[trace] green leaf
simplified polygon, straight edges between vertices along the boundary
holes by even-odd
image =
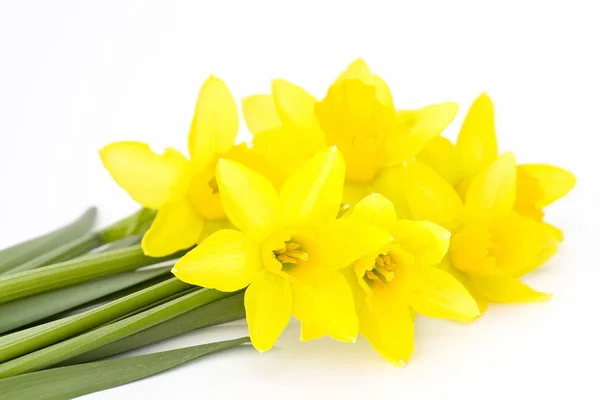
[[[156,214],[156,211],[144,208],[104,229],[77,238],[24,263],[19,265],[0,275],[5,275],[18,273],[69,260],[87,253],[95,249],[100,249],[95,252],[103,252],[131,246],[140,243],[144,232],[148,229]]]
[[[173,278],[102,306],[93,309],[86,312],[10,334],[0,338],[0,363],[61,341],[115,319],[174,294],[190,288],[188,284],[181,282],[177,278]]]
[[[100,233],[104,242],[108,243],[116,241],[130,236],[144,233],[149,228],[155,217],[157,212],[154,210],[146,208],[142,208],[131,215],[103,229]]]
[[[10,275],[38,268],[60,262],[69,260],[82,255],[104,244],[104,243],[101,237],[98,233],[89,233],[81,237],[56,248],[16,267],[1,275]]]
[[[76,357],[67,360],[59,365],[71,365],[89,362],[119,354],[186,333],[190,331],[241,319],[245,317],[244,300],[244,292],[209,304],[152,327]]]
[[[86,255],[73,260],[63,262],[12,275],[0,277],[0,304],[36,294],[71,285],[104,276],[127,271],[154,264],[181,256],[182,252],[167,257],[153,258],[145,255],[139,245],[97,254]]]
[[[232,295],[232,293],[224,293],[211,289],[199,289],[199,290],[143,312],[84,333],[80,335],[0,364],[0,379],[46,368],[65,360],[87,352],[116,341],[176,317],[197,308],[215,301]],[[55,321],[50,324],[54,324],[61,321]]]
[[[97,279],[71,286],[5,303],[0,305],[0,334],[13,330],[73,308],[152,279],[169,273],[171,266],[147,270],[127,272]]]
[[[132,294],[148,288],[167,279],[170,279],[169,274],[150,280],[108,295],[73,308],[55,315],[40,322],[44,323],[53,321],[78,314],[108,303],[117,300],[121,299]],[[149,268],[155,268],[154,266]]]
[[[151,376],[202,356],[249,342],[249,337],[236,339],[150,354],[58,368],[37,372],[0,380],[0,392],[4,398],[14,400],[53,400],[73,398],[87,394],[115,387],[147,377]]]
[[[0,274],[4,273],[14,268],[19,265],[35,258],[77,238],[89,231],[95,222],[97,211],[94,206],[86,211],[75,221],[70,224],[39,237],[18,244],[0,251]]]
[[[143,238],[143,234],[135,234],[137,235],[128,236],[122,239],[107,243],[100,247],[98,247],[89,252],[89,254],[101,253],[104,252],[132,246],[140,244]]]

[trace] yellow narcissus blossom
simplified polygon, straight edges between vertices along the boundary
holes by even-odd
[[[505,153],[497,158],[474,177],[466,190],[464,205],[459,195],[447,181],[419,162],[411,163],[406,170],[406,182],[402,183],[399,197],[412,219],[427,219],[448,228],[452,233],[449,255],[442,264],[464,284],[478,301],[481,312],[485,310],[488,302],[527,302],[547,299],[549,295],[535,291],[519,280],[522,276],[540,266],[557,251],[559,240],[552,227],[522,215],[515,211],[517,184],[517,169],[513,153]]]
[[[353,288],[359,322],[359,330],[380,354],[395,365],[403,365],[412,355],[414,344],[414,333],[413,310],[428,317],[467,320],[480,315],[477,303],[461,283],[448,272],[433,266],[439,263],[446,254],[450,241],[450,232],[435,224],[425,221],[398,220],[393,204],[381,194],[372,194],[357,203],[348,219],[377,226],[387,231],[394,237],[394,241],[357,260],[346,275]],[[322,336],[316,329],[303,325],[303,339],[310,339]]]
[[[251,341],[258,350],[265,351],[271,348],[287,324],[291,314],[301,321],[339,340],[354,341],[358,332],[358,323],[351,288],[340,270],[359,258],[372,253],[392,241],[391,235],[384,229],[345,219],[336,219],[342,198],[345,169],[343,157],[334,147],[319,151],[284,182],[279,195],[268,179],[236,162],[224,159],[217,163],[217,180],[225,213],[240,231],[227,229],[216,232],[187,254],[175,265],[173,272],[179,279],[192,284],[224,291],[237,291],[249,285],[245,295],[245,306]]]
[[[204,83],[199,93],[194,117],[190,129],[188,141],[190,160],[173,148],[167,148],[162,155],[154,153],[147,144],[138,142],[115,142],[99,150],[102,162],[113,178],[135,201],[146,207],[158,210],[157,217],[143,239],[142,246],[146,254],[157,257],[167,255],[192,246],[217,229],[230,225],[224,213],[215,176],[215,165],[220,157],[236,160],[260,171],[266,171],[266,160],[243,145],[234,146],[239,123],[235,101],[224,82],[212,75]]]
[[[242,105],[247,124],[254,136],[253,141],[254,147],[272,163],[282,169],[284,175],[293,173],[299,166],[319,150],[328,146],[337,146],[343,154],[347,165],[345,181],[344,202],[352,205],[370,193],[377,192],[395,182],[395,176],[386,172],[389,168],[415,157],[427,142],[438,134],[453,120],[458,108],[455,103],[449,102],[429,106],[416,110],[396,110],[387,84],[378,76],[372,73],[363,60],[359,59],[350,65],[332,85],[324,99],[320,101],[301,88],[282,79],[272,81],[272,95],[257,95],[244,99]]]
[[[443,137],[436,137],[427,144],[417,158],[427,164],[456,187],[460,194],[464,195],[473,177],[493,162],[496,158],[498,152],[494,121],[494,111],[492,102],[488,95],[484,93],[477,98],[472,105],[466,117],[455,145]],[[570,172],[555,166],[543,164],[522,164],[517,166],[517,189],[515,205],[515,210],[523,215],[541,222],[544,216],[543,208],[569,193],[575,184],[576,179]],[[562,234],[556,229],[557,236],[562,239]]]

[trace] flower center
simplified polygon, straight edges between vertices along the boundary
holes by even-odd
[[[309,259],[309,255],[305,252],[300,249],[301,245],[292,241],[286,241],[284,248],[277,249],[272,252],[276,260],[280,262],[284,267],[288,266],[289,267],[305,263]]]
[[[379,254],[375,259],[374,263],[365,273],[363,278],[367,284],[371,285],[374,284],[383,285],[388,282],[392,281],[395,275],[394,270],[396,268],[396,264],[392,261],[389,255],[385,254]]]
[[[216,179],[216,177],[211,177],[213,178],[208,181],[208,185],[212,190],[212,194],[218,194],[219,192],[219,188]]]
[[[203,217],[209,220],[225,219],[226,217],[221,202],[220,194],[215,175],[215,171],[212,166],[198,172],[192,177],[188,193],[197,212]]]

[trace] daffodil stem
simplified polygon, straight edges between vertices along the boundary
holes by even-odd
[[[138,235],[148,229],[156,214],[154,210],[143,208],[104,229],[102,229],[96,232],[88,233],[82,236],[80,235],[65,243],[52,248],[48,248],[47,251],[18,265],[11,265],[11,268],[4,270],[0,268],[0,276],[18,273],[69,260],[87,253],[93,250],[107,245],[108,247],[102,250],[115,249],[131,245],[137,243],[141,240]],[[115,243],[112,247],[108,245]],[[76,224],[76,229],[80,226]]]
[[[85,353],[152,327],[195,309],[218,300],[232,295],[232,293],[225,293],[210,289],[201,289],[179,298],[178,298],[149,310],[142,312],[108,325],[103,326],[66,340],[11,360],[0,365],[0,378],[4,378],[38,370],[51,366],[78,355]]]
[[[93,225],[96,218],[97,211],[94,206],[82,214],[77,220],[70,224],[44,235],[15,245],[0,251],[0,275],[18,266],[43,255],[80,237],[89,231]]]
[[[145,306],[190,288],[190,286],[174,278],[165,281],[120,299],[86,312],[14,333],[0,338],[0,363],[53,344],[110,321],[138,310]]]
[[[81,237],[56,248],[16,267],[0,275],[11,275],[68,260],[75,258],[88,252],[104,244],[101,236],[97,233],[89,233]]]
[[[135,235],[143,233],[149,228],[156,215],[156,211],[148,208],[142,208],[134,213],[101,230],[99,233],[104,243],[110,243]]]
[[[120,299],[134,292],[123,294],[123,290],[144,289],[141,285],[157,284],[157,280],[170,276],[170,266],[153,268],[116,274],[59,289],[31,296],[6,303],[0,305],[0,334],[24,327],[32,323],[43,326],[45,319],[53,317],[53,321],[72,315],[77,312],[77,308],[85,306],[90,309],[90,303],[105,300],[95,306],[107,303],[118,298],[108,300],[107,297],[118,293]],[[0,343],[4,342],[4,338],[0,337]],[[61,312],[67,314],[60,316]]]
[[[125,248],[96,254],[87,255],[71,260],[7,276],[0,277],[0,304],[36,294],[82,282],[99,277],[127,271],[173,259],[180,257],[184,252],[161,258],[154,258],[145,255],[140,246],[133,246]]]
[[[190,331],[241,319],[245,317],[244,300],[244,293],[239,293],[185,313],[177,317],[114,342],[76,357],[67,360],[58,366],[62,366],[85,363],[116,355],[174,337]]]
[[[105,252],[119,249],[136,245],[140,244],[144,234],[137,234],[130,236],[108,243],[104,244],[90,251],[89,254],[92,254]]]
[[[5,399],[18,400],[43,399],[47,400],[75,398],[91,393],[108,389],[151,376],[202,356],[234,347],[251,341],[248,337],[171,350],[138,356],[128,357],[86,364],[46,370],[11,378],[0,380],[0,391]]]

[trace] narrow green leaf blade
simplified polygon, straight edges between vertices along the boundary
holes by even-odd
[[[193,330],[221,324],[245,318],[244,299],[244,293],[239,293],[235,295],[209,304],[181,315],[177,317],[124,338],[89,352],[65,361],[61,366],[79,364],[97,360],[122,353],[171,338]]]
[[[137,235],[128,236],[124,238],[111,242],[105,244],[90,251],[90,254],[105,252],[132,246],[140,244],[143,238],[143,234],[135,234]]]
[[[10,378],[0,380],[0,392],[5,398],[15,400],[54,400],[72,398],[118,386],[151,376],[205,355],[234,347],[249,342],[248,336],[236,339],[144,355],[58,368],[26,374]]]
[[[156,210],[146,208],[142,208],[136,212],[101,230],[101,236],[105,243],[113,242],[130,236],[144,233],[149,228],[157,213]]]
[[[64,319],[37,326],[5,336],[0,338],[0,362],[6,361],[30,352],[61,341],[115,319],[174,294],[190,288],[190,285],[173,278],[115,301],[80,314],[75,315]]]
[[[7,248],[0,251],[0,274],[8,271],[19,265],[37,257],[75,239],[88,232],[95,222],[97,211],[96,207],[92,207],[87,210],[75,221],[70,224],[48,233],[44,235]]]
[[[127,271],[154,264],[179,257],[182,253],[175,254],[171,256],[160,258],[145,256],[140,246],[133,246],[127,248],[115,250],[97,254],[86,255],[75,259],[11,275],[0,277],[0,304],[10,301],[82,282],[104,276]]]
[[[101,237],[98,233],[89,233],[81,237],[73,240],[35,258],[17,266],[1,275],[10,275],[38,268],[60,262],[69,260],[82,255],[104,244],[104,243]]]
[[[105,277],[44,293],[24,298],[0,305],[0,334],[10,331],[84,304],[155,278],[159,276],[168,274],[171,267],[167,266],[148,270],[128,272]]]
[[[116,341],[176,317],[194,309],[232,295],[234,293],[225,293],[210,289],[199,289],[199,290],[143,312],[84,333],[80,335],[0,364],[0,379],[42,369]]]

